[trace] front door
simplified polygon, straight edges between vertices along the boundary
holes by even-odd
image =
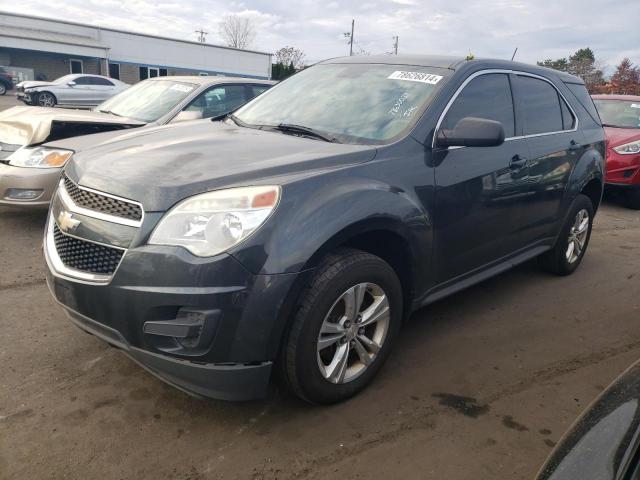
[[[437,283],[441,284],[486,266],[515,252],[522,246],[519,232],[523,223],[524,207],[528,194],[527,143],[517,132],[510,75],[503,73],[482,73],[468,82],[460,92],[444,116],[440,128],[451,129],[464,117],[477,117],[501,122],[504,128],[506,140],[502,145],[495,147],[451,147],[447,149],[434,151],[436,192],[435,197],[435,240],[434,257],[437,273]]]

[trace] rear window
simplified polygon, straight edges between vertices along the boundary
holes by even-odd
[[[585,86],[581,84],[565,83],[565,84],[573,94],[581,105],[586,109],[589,114],[598,125],[601,125],[601,120],[597,110]]]

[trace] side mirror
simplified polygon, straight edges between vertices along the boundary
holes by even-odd
[[[203,117],[202,111],[196,110],[184,110],[174,117],[173,122],[177,122],[193,120],[202,119]]]
[[[72,87],[73,87],[77,84],[76,83],[75,81],[69,81],[68,83],[67,81],[67,86]]]
[[[504,143],[505,135],[504,128],[500,122],[495,121],[482,118],[470,117],[464,117],[450,130],[441,129],[437,134],[436,139],[436,146],[444,148],[451,147],[485,147],[498,146]]]

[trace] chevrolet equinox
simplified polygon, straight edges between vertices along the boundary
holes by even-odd
[[[265,395],[271,376],[277,376],[295,394],[311,403],[329,403],[344,400],[364,388],[379,371],[391,350],[402,323],[412,311],[533,258],[552,274],[572,274],[584,258],[603,188],[605,144],[599,117],[581,79],[564,73],[502,60],[472,60],[425,56],[336,58],[308,68],[279,84],[230,115],[131,132],[76,154],[67,164],[51,206],[44,241],[50,291],[76,325],[119,348],[154,375],[191,394],[229,400],[245,400]]]

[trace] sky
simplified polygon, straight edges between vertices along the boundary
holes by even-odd
[[[399,53],[466,55],[470,52],[477,57],[510,58],[517,46],[516,60],[532,63],[538,60],[566,57],[579,48],[588,46],[594,50],[597,59],[609,71],[626,56],[636,64],[640,63],[640,0],[364,0],[360,1],[222,0],[66,0],[55,2],[48,0],[23,0],[10,4],[5,2],[0,8],[4,10],[196,41],[196,30],[203,29],[208,32],[207,43],[223,44],[218,27],[224,14],[236,14],[252,18],[256,27],[256,36],[251,48],[272,53],[284,46],[294,46],[304,51],[308,64],[327,58],[348,55],[349,49],[344,33],[351,29],[351,20],[355,19],[355,53],[381,54],[391,52],[393,45],[393,36],[399,36]]]

